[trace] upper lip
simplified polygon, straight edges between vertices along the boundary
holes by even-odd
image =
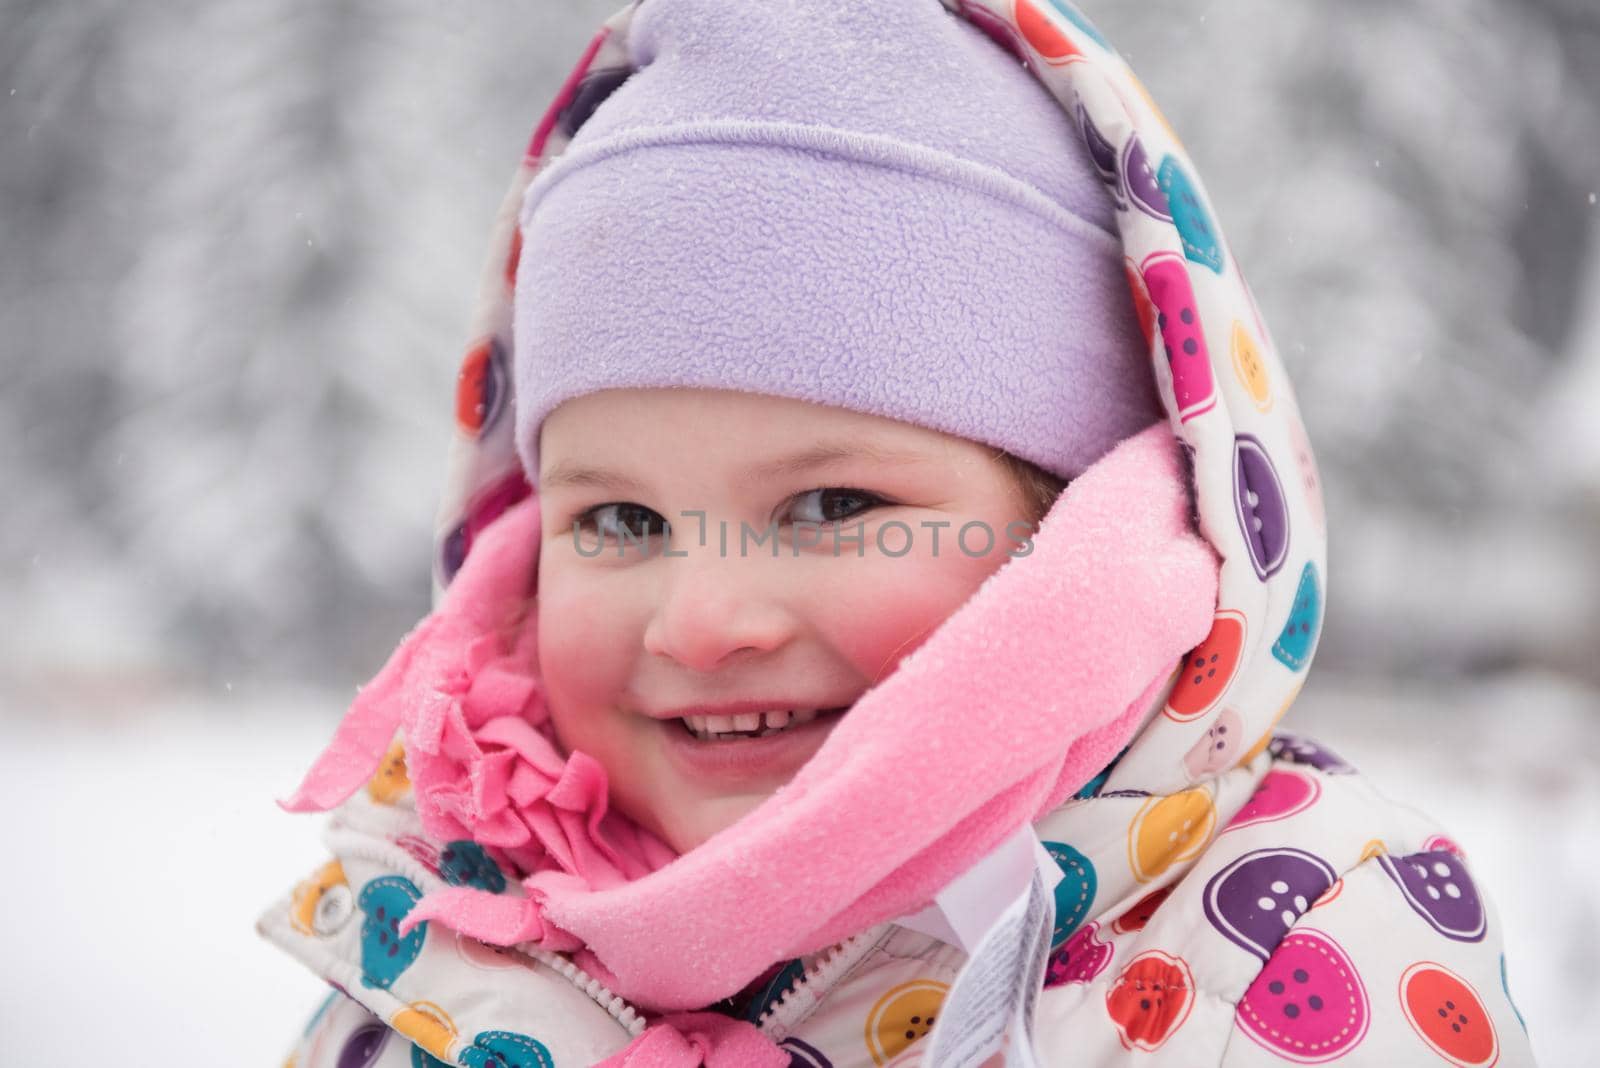
[[[854,700],[821,699],[817,700],[776,698],[748,700],[711,704],[690,705],[660,710],[645,710],[644,714],[652,718],[665,720],[690,716],[727,716],[780,710],[841,708],[849,706]]]

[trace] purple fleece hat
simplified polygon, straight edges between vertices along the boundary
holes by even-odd
[[[778,395],[890,417],[1000,447],[1065,478],[1075,477],[1118,442],[1163,417],[1144,337],[1136,322],[1109,196],[1069,115],[1015,57],[934,0],[647,0],[637,11],[630,36],[632,73],[598,108],[525,194],[514,309],[516,444],[530,481],[538,482],[538,432],[546,416],[566,399],[614,387],[708,387]]]

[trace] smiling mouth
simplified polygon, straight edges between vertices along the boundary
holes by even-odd
[[[728,716],[696,716],[680,717],[678,721],[685,732],[699,741],[720,742],[767,737],[794,731],[821,720],[832,719],[848,711],[848,706],[834,708],[777,710]]]

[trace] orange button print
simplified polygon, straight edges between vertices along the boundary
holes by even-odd
[[[1168,796],[1146,800],[1129,827],[1129,859],[1133,873],[1140,882],[1148,882],[1158,877],[1174,864],[1191,859],[1199,853],[1210,837],[1216,822],[1215,807],[1211,797],[1204,788],[1199,787]]]
[[[1231,350],[1233,368],[1238,379],[1250,395],[1257,409],[1264,413],[1271,409],[1273,402],[1269,377],[1262,352],[1244,324],[1236,320],[1232,325]]]
[[[340,861],[336,859],[325,863],[309,878],[297,885],[292,894],[289,917],[291,926],[303,934],[331,934],[341,907],[346,919],[353,910],[348,883]],[[330,892],[342,895],[343,901],[324,900]]]
[[[1035,51],[1051,65],[1062,65],[1082,58],[1082,54],[1047,14],[1031,0],[1016,0],[1015,14],[1017,27],[1024,38]]]
[[[397,740],[392,742],[373,777],[367,784],[367,791],[374,801],[384,804],[394,804],[410,789],[403,744]]]

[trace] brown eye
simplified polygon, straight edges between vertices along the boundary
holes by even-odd
[[[824,524],[851,518],[884,502],[882,498],[868,492],[849,488],[831,487],[809,491],[794,498],[791,516],[794,521]]]

